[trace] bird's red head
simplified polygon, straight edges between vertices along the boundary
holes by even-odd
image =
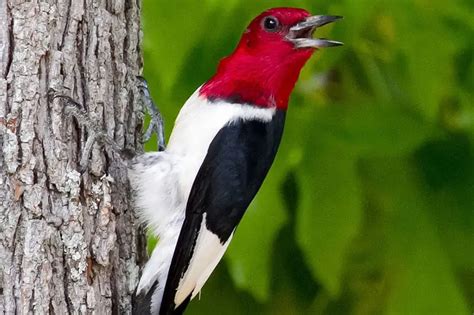
[[[341,18],[336,16],[311,16],[306,10],[293,8],[275,8],[263,12],[252,21],[244,33],[235,51],[220,62],[217,73],[201,87],[200,94],[210,99],[219,99],[237,103],[244,103],[264,107],[276,107],[280,109],[287,109],[288,100],[303,66],[317,48],[340,45],[341,43],[328,40],[312,39],[312,34],[316,28]]]

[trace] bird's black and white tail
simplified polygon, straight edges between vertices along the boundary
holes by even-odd
[[[157,280],[155,282],[148,292],[144,292],[140,293],[135,292],[132,302],[132,314],[135,315],[151,315],[151,306],[153,293],[154,293],[158,284]]]
[[[147,293],[143,293],[136,295],[136,291],[133,297],[132,306],[132,315],[152,315],[152,303],[153,295],[158,286],[158,281],[156,281]],[[179,315],[183,314],[186,308],[191,300],[191,294],[181,305],[179,305],[175,310],[173,306],[168,308],[164,307],[165,311],[161,311],[160,315]]]
[[[175,309],[174,304],[170,305],[164,305],[160,310],[153,312],[153,306],[152,308],[153,295],[155,294],[158,287],[158,281],[155,281],[153,285],[147,293],[143,292],[139,294],[135,293],[133,299],[132,303],[133,307],[132,311],[132,315],[153,315],[157,314],[162,315],[181,315],[183,314],[191,299],[191,295],[181,304]]]

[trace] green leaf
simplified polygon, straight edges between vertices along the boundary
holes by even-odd
[[[311,151],[305,153],[305,159],[297,173],[299,177],[299,185],[301,189],[301,200],[297,220],[297,236],[312,271],[331,295],[335,296],[339,294],[346,252],[359,228],[361,219],[361,203],[354,157],[336,148],[317,144],[313,141]]]
[[[149,229],[147,232],[147,253],[150,258],[152,254],[152,253],[158,242],[159,241],[158,238],[153,235]]]
[[[388,299],[387,314],[469,314],[466,303],[464,299],[447,253],[443,248],[439,238],[444,236],[439,234],[435,222],[429,215],[428,203],[426,197],[425,187],[419,185],[414,176],[416,173],[410,163],[396,160],[385,160],[369,170],[379,198],[378,202],[389,215],[387,224],[388,250],[387,264],[390,272],[390,295]]]
[[[363,103],[355,106],[341,104],[337,106],[326,108],[315,114],[316,118],[315,127],[316,131],[325,142],[338,144],[346,151],[365,156],[383,156],[402,155],[414,150],[426,139],[434,128],[428,123],[423,121],[420,117],[398,105],[384,105],[368,103]]]
[[[206,5],[204,5],[200,2],[190,0],[176,1],[158,1],[144,0],[143,6],[147,9],[142,11],[144,27],[147,31],[144,40],[144,45],[146,63],[146,67],[154,72],[159,78],[161,94],[164,94],[171,89],[178,75],[185,60],[193,47],[201,38],[205,29],[204,27],[208,21],[206,17],[209,12]],[[153,58],[146,56],[153,54]]]
[[[440,240],[452,263],[453,269],[457,271],[460,276],[459,283],[468,287],[472,282],[471,270],[474,265],[474,213],[473,209],[474,201],[474,155],[473,144],[467,134],[455,133],[425,144],[415,155],[415,161],[420,172],[424,190],[426,190],[428,202],[426,207],[435,228],[440,236]],[[465,253],[472,253],[471,255]]]

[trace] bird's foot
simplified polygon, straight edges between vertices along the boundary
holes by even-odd
[[[106,145],[114,151],[118,153],[123,160],[127,160],[136,155],[130,150],[121,148],[111,137],[107,135],[105,131],[98,127],[98,124],[92,121],[88,115],[87,111],[83,109],[83,106],[70,97],[59,93],[53,89],[49,89],[48,96],[49,101],[52,102],[56,99],[61,100],[64,107],[64,113],[68,116],[72,116],[77,120],[78,124],[86,128],[88,133],[88,137],[84,146],[79,163],[80,171],[83,172],[87,169],[89,162],[89,157],[92,151],[94,143],[98,142]]]
[[[139,87],[143,97],[143,101],[146,109],[151,118],[147,129],[143,136],[143,143],[149,141],[153,133],[157,133],[157,143],[158,151],[163,151],[165,148],[164,125],[163,119],[161,114],[154,102],[149,91],[148,85],[146,80],[143,77],[139,76],[137,78],[139,82]]]

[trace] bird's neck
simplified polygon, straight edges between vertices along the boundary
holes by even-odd
[[[211,100],[215,99],[219,100],[223,100],[234,103],[248,104],[260,107],[274,107],[285,110],[287,109],[290,95],[295,85],[301,70],[307,60],[310,56],[311,52],[304,54],[295,54],[286,58],[282,58],[279,56],[266,55],[264,59],[257,56],[237,52],[232,55],[222,60],[219,65],[217,73],[201,87],[200,94]]]

